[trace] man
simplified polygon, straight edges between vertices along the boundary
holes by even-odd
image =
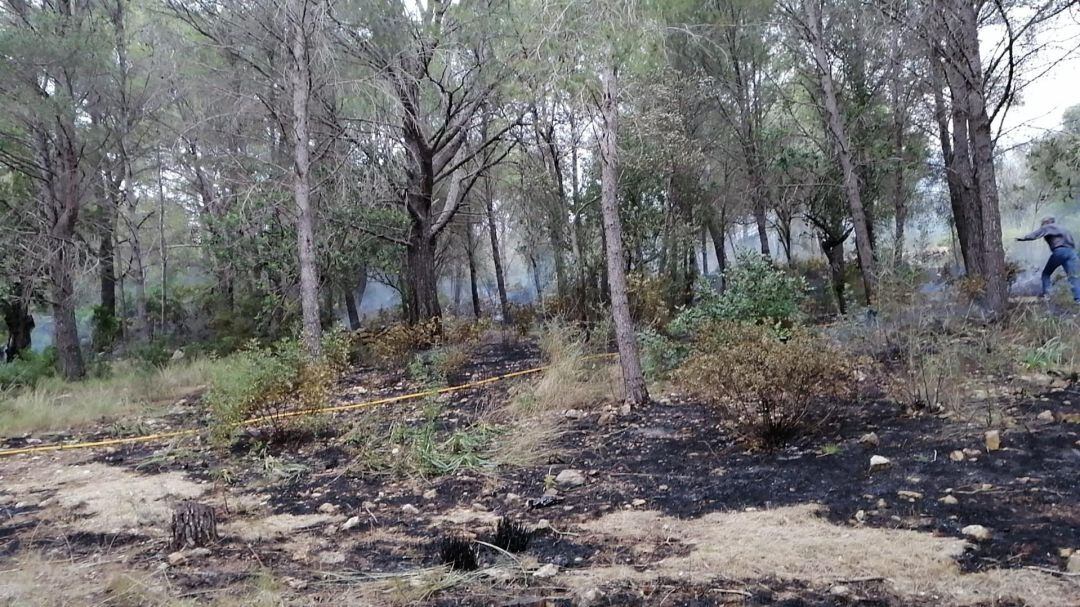
[[[1047,217],[1041,220],[1041,228],[1016,240],[1023,241],[1031,241],[1040,238],[1045,239],[1051,251],[1050,257],[1042,273],[1042,291],[1041,296],[1045,297],[1050,291],[1052,274],[1059,267],[1064,267],[1069,279],[1074,300],[1080,304],[1080,257],[1077,253],[1074,239],[1068,231],[1056,224],[1054,217]]]

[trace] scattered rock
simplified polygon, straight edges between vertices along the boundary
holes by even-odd
[[[646,500],[639,498],[632,500],[631,505],[634,507],[640,507],[645,505],[646,504]]]
[[[953,506],[951,505],[956,505],[959,503],[957,498],[951,495],[946,495],[938,500],[943,504]]]
[[[539,579],[549,579],[555,577],[559,571],[559,567],[552,563],[548,563],[533,572],[532,576]]]
[[[328,565],[340,564],[346,561],[346,555],[342,552],[329,551],[327,552],[323,552],[318,555],[318,559],[320,563]]]
[[[419,514],[419,509],[415,506],[411,504],[406,504],[401,507],[402,512],[407,515],[415,515]]]
[[[597,422],[598,425],[603,426],[610,425],[614,421],[615,417],[613,413],[609,412],[604,412],[598,417]]]
[[[668,485],[664,484],[658,486],[658,491],[668,491],[669,489]]]
[[[576,420],[580,419],[586,416],[586,412],[576,409],[569,409],[564,412],[564,415],[567,419]]]
[[[1055,422],[1055,417],[1053,411],[1049,410],[1045,410],[1037,415],[1037,420],[1043,422]]]
[[[878,436],[875,432],[867,433],[860,437],[858,442],[864,446],[871,447],[875,447],[879,445],[880,441]]]
[[[630,415],[631,411],[631,404],[627,402],[622,404],[622,405],[619,409],[619,414],[622,416],[626,416]]]
[[[1080,573],[1080,552],[1073,552],[1069,557],[1066,566],[1066,571],[1070,573]]]
[[[507,493],[504,497],[504,504],[508,505],[513,505],[521,502],[522,499],[520,495],[513,493]]]
[[[964,461],[965,457],[966,457],[964,451],[960,450],[953,450],[949,455],[949,459],[954,462],[960,462]]]
[[[995,451],[1001,449],[1001,440],[1000,431],[996,430],[989,430],[984,435],[986,451]]]
[[[177,349],[171,354],[170,360],[174,362],[181,360],[185,357],[185,352],[181,349]]]
[[[570,469],[564,469],[556,476],[555,481],[558,486],[566,488],[578,487],[584,484],[586,479],[582,472],[580,470]]]
[[[898,490],[897,493],[898,497],[912,501],[918,500],[923,498],[923,494],[919,492],[906,490]]]
[[[437,497],[437,491],[434,489],[430,489],[424,492],[423,499],[430,501]]]
[[[989,529],[981,525],[968,525],[961,530],[961,533],[965,536],[978,541],[985,541],[991,539],[992,533]]]
[[[286,577],[282,579],[290,589],[297,590],[304,590],[309,586],[307,581],[294,578],[290,577]]]
[[[211,550],[207,548],[196,548],[188,550],[181,550],[170,553],[167,557],[167,561],[170,566],[177,566],[196,560],[208,557],[211,553]]]
[[[846,597],[852,594],[851,588],[845,585],[840,584],[830,587],[830,594],[837,597]]]
[[[590,607],[598,603],[603,596],[599,589],[595,588],[591,588],[579,594],[577,604],[583,607]]]
[[[330,503],[322,503],[318,508],[318,512],[326,514],[332,514],[336,513],[339,509],[337,505]]]
[[[346,531],[352,529],[356,527],[360,524],[360,516],[353,516],[343,523],[340,527],[342,531]]]
[[[876,508],[880,510],[882,510],[888,508],[888,504],[886,500],[882,498],[879,498],[876,503]]]
[[[861,523],[866,521],[867,515],[864,510],[858,510],[854,516],[855,520]]]
[[[891,466],[892,462],[887,458],[883,456],[879,455],[873,455],[870,459],[870,470],[878,470],[886,468]]]

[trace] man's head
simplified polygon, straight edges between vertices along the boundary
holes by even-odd
[[[1051,216],[1047,216],[1049,217],[1044,217],[1041,221],[1041,225],[1043,226],[1056,223],[1055,222],[1055,218]]]

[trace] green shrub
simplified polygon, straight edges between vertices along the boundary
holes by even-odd
[[[312,421],[313,415],[278,417],[285,412],[321,407],[326,403],[340,373],[348,363],[351,341],[343,332],[331,332],[324,337],[322,357],[310,361],[298,339],[283,339],[268,347],[262,347],[253,342],[247,347],[221,360],[214,371],[206,400],[215,418],[215,434],[219,439],[229,436],[233,429],[247,420],[261,418],[257,425],[268,428],[272,440],[284,440]]]
[[[411,378],[425,385],[445,385],[466,366],[469,359],[469,351],[467,347],[459,344],[438,347],[428,351],[417,353],[410,361],[407,366],[407,370]]]
[[[670,373],[682,363],[688,354],[688,346],[659,333],[653,329],[645,329],[638,333],[642,367],[647,379],[652,380],[658,380],[667,379]]]
[[[840,402],[854,395],[856,385],[855,362],[833,348],[821,338],[801,329],[791,331],[781,339],[772,328],[759,325],[722,323],[705,326],[694,351],[675,374],[676,381],[687,391],[716,406],[723,417],[733,424],[747,440],[759,446],[774,447],[781,445],[804,433],[812,432],[828,419]]]
[[[743,253],[738,256],[736,265],[726,273],[726,291],[718,293],[705,283],[699,283],[695,294],[696,305],[680,313],[672,324],[672,330],[679,334],[690,334],[706,323],[721,321],[790,325],[795,321],[800,311],[799,306],[805,297],[808,288],[804,278],[791,275],[774,266],[765,258],[754,253]]]
[[[57,354],[54,347],[48,347],[39,353],[28,350],[22,351],[15,360],[7,363],[0,364],[0,389],[28,387],[33,387],[42,379],[54,376]]]
[[[98,305],[93,307],[91,315],[91,327],[93,339],[93,346],[96,351],[106,351],[112,348],[120,337],[122,332],[122,328],[121,321],[104,307]]]
[[[161,368],[165,367],[171,359],[172,351],[163,340],[151,340],[150,342],[134,347],[130,353],[131,357],[137,360],[148,367]]]

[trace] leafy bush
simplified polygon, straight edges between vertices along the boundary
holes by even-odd
[[[676,381],[686,390],[717,406],[723,416],[738,427],[745,438],[761,446],[772,447],[782,445],[800,434],[813,431],[829,418],[838,402],[853,395],[856,381],[854,362],[831,347],[821,338],[798,328],[782,339],[770,328],[758,325],[722,323],[705,326],[695,350],[675,374]]]
[[[651,327],[663,327],[671,320],[671,310],[664,295],[671,290],[667,280],[662,277],[645,276],[637,273],[627,275],[628,296],[631,315],[636,324]]]
[[[688,354],[688,346],[672,339],[652,329],[645,329],[638,333],[642,367],[647,379],[652,380],[666,379],[672,371],[682,363]]]
[[[26,349],[13,361],[6,363],[0,364],[0,389],[23,387],[33,387],[42,379],[54,376],[57,354],[54,347],[49,347],[38,353]]]
[[[152,340],[150,342],[137,346],[130,351],[131,357],[137,360],[148,367],[161,368],[165,367],[169,362],[171,358],[172,352],[162,340]]]
[[[283,440],[310,421],[313,416],[305,415],[278,417],[285,412],[321,407],[328,399],[338,376],[348,363],[350,344],[349,337],[340,331],[326,334],[323,343],[323,355],[317,360],[309,360],[298,339],[283,339],[266,348],[254,343],[221,361],[215,368],[206,398],[217,423],[214,431],[219,439],[229,436],[234,428],[246,420],[261,418],[258,425],[268,427],[271,439],[277,441]]]
[[[720,321],[728,321],[790,325],[799,313],[799,306],[807,291],[807,284],[802,277],[791,275],[775,267],[766,259],[754,253],[743,253],[738,256],[737,264],[726,273],[727,289],[722,293],[718,293],[705,283],[699,283],[695,297],[697,304],[681,313],[672,324],[673,331],[680,334],[694,333],[705,323]]]
[[[96,351],[105,351],[110,350],[120,337],[122,332],[122,328],[121,321],[104,307],[98,305],[93,307],[91,317],[91,328],[93,339],[93,345]]]

